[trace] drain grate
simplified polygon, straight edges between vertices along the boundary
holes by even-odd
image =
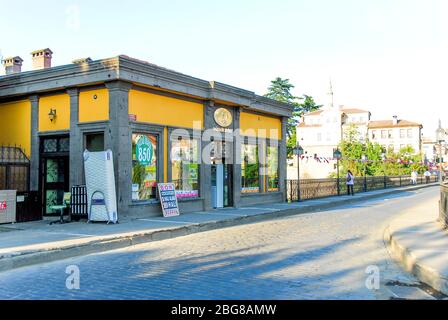
[[[429,286],[423,283],[406,283],[399,281],[390,281],[386,283],[386,285],[390,291],[396,295],[395,297],[391,297],[390,300],[425,300],[430,299],[445,300],[448,296],[435,290]]]

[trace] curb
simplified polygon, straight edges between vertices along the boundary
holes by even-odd
[[[355,199],[350,199],[336,200],[327,204],[312,205],[305,207],[293,208],[272,212],[268,212],[250,216],[235,217],[223,220],[192,224],[191,225],[138,233],[130,235],[110,237],[81,244],[70,245],[58,248],[42,249],[29,252],[24,252],[14,255],[0,257],[0,272],[32,265],[45,263],[94,253],[98,253],[128,247],[139,244],[176,238],[197,233],[252,223],[296,215],[321,211],[332,208],[349,204],[356,203],[389,195],[410,191],[427,188],[435,186],[435,184],[413,186],[403,190],[397,189],[382,193],[370,195],[366,195]]]
[[[393,234],[394,233],[390,226],[386,228],[384,235],[384,242],[391,255],[407,272],[411,273],[415,276],[422,282],[428,285],[434,289],[448,296],[448,279],[432,268],[423,264],[417,260],[412,251],[400,244],[395,238]]]

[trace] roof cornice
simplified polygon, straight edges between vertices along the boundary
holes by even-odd
[[[257,95],[253,92],[221,83],[212,81],[212,82],[193,77],[143,61],[122,55],[117,57],[78,64],[72,64],[56,67],[13,74],[0,77],[0,99],[6,99],[14,97],[36,94],[70,88],[70,87],[85,86],[117,80],[129,82],[176,92],[206,100],[215,100],[228,102],[250,110],[260,111],[281,116],[291,116],[294,106]]]
[[[207,100],[214,100],[225,101],[234,104],[243,106],[244,108],[284,116],[291,116],[294,106],[257,95],[254,92],[232,86],[214,81],[208,81],[193,77],[146,62],[124,56],[119,56],[120,65],[119,79],[162,89],[194,96]]]
[[[72,87],[81,86],[110,81],[118,79],[119,69],[118,59],[112,58],[92,62],[87,64],[73,64],[37,70],[23,72],[0,77],[0,98],[7,98],[15,96],[31,95],[51,91],[55,91]]]

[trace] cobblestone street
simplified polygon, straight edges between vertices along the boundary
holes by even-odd
[[[383,232],[391,218],[396,217],[407,208],[423,204],[427,201],[437,201],[438,188],[429,188],[325,211],[201,233],[174,239],[138,245],[133,247],[8,271],[0,274],[0,299],[375,299],[404,298],[393,293],[385,284],[391,281],[412,284],[416,280],[400,269],[390,258],[383,242]],[[366,288],[366,268],[373,265],[381,269],[381,290],[373,291]],[[71,264],[80,268],[80,290],[70,290],[66,289],[66,268]]]

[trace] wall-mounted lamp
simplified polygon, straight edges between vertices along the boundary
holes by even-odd
[[[50,109],[50,112],[48,114],[50,121],[53,122],[56,118],[56,109]]]

